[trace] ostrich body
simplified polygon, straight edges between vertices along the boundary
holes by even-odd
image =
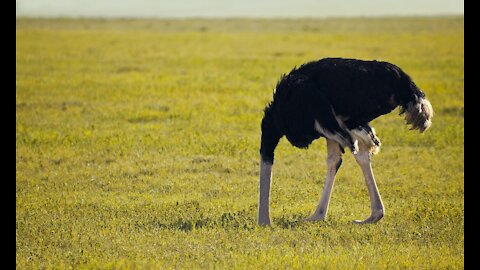
[[[311,221],[322,220],[326,218],[330,198],[336,174],[341,165],[344,148],[350,149],[362,171],[366,182],[371,204],[371,216],[356,223],[375,223],[384,216],[384,206],[376,184],[371,165],[371,155],[378,152],[381,144],[369,122],[378,117],[388,113],[400,105],[400,114],[405,113],[406,123],[423,133],[430,125],[433,114],[432,106],[423,93],[406,73],[396,66],[387,62],[337,58],[327,58],[318,61],[310,62],[292,70],[288,75],[283,75],[277,84],[272,101],[266,106],[261,124],[260,169],[260,191],[258,221],[259,225],[270,225],[269,201],[274,151],[280,139],[284,136],[294,147],[307,148],[311,142],[321,137],[327,138],[327,172],[320,201],[314,213],[306,220]]]

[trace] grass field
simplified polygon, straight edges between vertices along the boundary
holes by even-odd
[[[16,268],[185,269],[405,269],[464,269],[464,17],[440,17],[436,18],[415,18],[259,20],[114,20],[16,19]],[[408,130],[397,110],[372,122],[383,144],[380,153],[373,158],[373,167],[386,209],[386,217],[375,225],[356,225],[351,221],[369,216],[369,201],[363,177],[351,154],[347,152],[335,184],[327,221],[315,223],[298,222],[313,212],[319,200],[325,172],[325,139],[317,140],[307,151],[294,148],[283,138],[277,149],[272,189],[272,228],[260,228],[255,225],[257,214],[260,124],[264,108],[280,75],[305,62],[330,56],[385,60],[396,64],[406,71],[427,95],[435,110],[432,127],[424,134]]]

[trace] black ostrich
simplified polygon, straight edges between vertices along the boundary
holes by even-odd
[[[396,66],[387,62],[337,58],[328,58],[307,63],[298,68],[294,68],[288,75],[283,75],[276,87],[272,102],[266,106],[261,125],[261,135],[260,190],[258,221],[259,225],[270,225],[269,203],[272,165],[274,161],[274,151],[280,139],[285,136],[292,145],[301,148],[307,148],[312,141],[325,136],[327,143],[327,170],[324,187],[318,207],[308,221],[324,220],[326,218],[330,197],[336,174],[342,162],[342,155],[346,146],[351,150],[365,177],[371,204],[371,216],[362,221],[355,220],[356,223],[375,223],[384,216],[384,206],[377,188],[371,166],[371,155],[379,152],[380,142],[369,122],[378,117],[388,113],[400,105],[400,114],[405,113],[406,123],[412,125],[411,129],[418,129],[421,133],[430,126],[433,113],[432,106],[423,93],[406,73]]]

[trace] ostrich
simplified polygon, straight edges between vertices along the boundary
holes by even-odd
[[[283,75],[277,84],[273,96],[273,100],[266,106],[261,124],[260,171],[258,225],[270,225],[270,189],[275,147],[284,135],[293,146],[306,149],[314,140],[325,136],[327,147],[327,171],[323,190],[317,208],[307,221],[325,220],[336,174],[342,162],[342,156],[345,146],[350,150],[363,173],[367,187],[371,205],[371,215],[364,220],[354,220],[358,224],[375,223],[384,216],[384,206],[375,181],[371,165],[371,155],[378,153],[381,143],[374,130],[368,123],[374,119],[390,112],[400,105],[400,114],[405,113],[406,124],[411,124],[411,128],[424,132],[431,124],[433,110],[429,101],[408,75],[397,66],[387,62],[337,58],[326,58],[320,60],[306,63],[292,70],[288,75]]]

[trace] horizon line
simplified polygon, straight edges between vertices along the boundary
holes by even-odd
[[[384,14],[362,15],[336,15],[314,16],[250,16],[246,15],[242,16],[167,16],[136,16],[132,15],[122,16],[106,16],[84,15],[57,15],[59,16],[51,15],[16,15],[16,19],[68,19],[79,20],[86,19],[109,20],[183,20],[194,19],[221,20],[230,19],[234,20],[243,19],[251,19],[255,20],[268,19],[266,20],[275,19],[287,20],[290,19],[345,19],[360,18],[364,19],[395,18],[424,18],[447,17],[464,17],[464,13],[455,13],[424,14]]]

